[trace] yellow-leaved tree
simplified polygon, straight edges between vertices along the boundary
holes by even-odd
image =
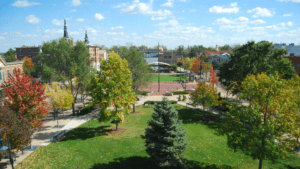
[[[58,122],[58,116],[59,110],[64,111],[62,110],[70,109],[71,105],[74,101],[74,99],[70,89],[68,89],[65,87],[61,88],[56,82],[53,82],[51,85],[47,84],[44,85],[46,89],[46,91],[45,93],[50,96],[50,105],[52,108],[57,117],[57,125],[59,125]]]
[[[101,63],[102,67],[101,71],[97,72],[97,75],[91,80],[92,90],[90,94],[94,100],[95,104],[98,104],[101,108],[99,122],[109,121],[113,116],[116,123],[116,130],[118,130],[118,125],[119,121],[123,121],[124,119],[123,112],[118,112],[118,108],[124,107],[125,113],[129,114],[130,106],[132,104],[136,104],[136,98],[134,93],[132,90],[132,73],[128,67],[128,63],[125,58],[122,60],[119,55],[114,52],[110,52],[108,60],[102,60]],[[111,106],[116,107],[114,112],[106,109]]]

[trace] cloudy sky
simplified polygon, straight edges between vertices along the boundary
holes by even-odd
[[[206,47],[215,47],[216,43],[220,46],[226,44],[243,44],[250,40],[260,41],[265,40],[276,43],[291,43],[300,44],[300,0],[238,0],[230,1],[212,0],[208,1],[198,0],[65,0],[17,0],[12,1],[6,0],[0,0],[0,52],[5,52],[10,48],[19,47],[23,45],[42,45],[43,41],[48,41],[59,38],[63,36],[63,21],[66,17],[69,36],[76,40],[84,41],[84,31],[87,30],[90,44],[104,45],[108,47],[115,45],[125,46],[131,44],[138,46],[143,45],[150,47],[156,46],[158,42],[169,49],[173,49],[179,45],[202,45]]]

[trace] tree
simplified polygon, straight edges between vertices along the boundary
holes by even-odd
[[[147,46],[143,45],[142,45],[137,48],[141,49],[147,49]]]
[[[195,73],[196,74],[200,74],[200,72],[203,72],[204,66],[204,60],[199,57],[196,57],[195,61],[193,63],[192,61],[192,66],[191,71]],[[201,67],[201,71],[200,69]]]
[[[11,56],[7,56],[5,60],[7,62],[17,61],[17,60],[14,55],[9,55]]]
[[[24,149],[31,141],[31,136],[32,134],[30,126],[28,121],[26,118],[18,116],[17,114],[10,110],[6,107],[1,105],[0,108],[0,130],[2,127],[6,127],[8,131],[6,135],[6,132],[2,132],[2,138],[4,142],[5,145],[7,145],[7,136],[8,134],[8,136],[13,154],[17,153],[19,151]],[[1,159],[1,155],[2,157],[5,155],[0,153],[0,161]]]
[[[45,84],[46,94],[50,96],[50,105],[52,108],[52,109],[56,115],[57,119],[57,126],[59,126],[58,121],[58,116],[59,110],[61,110],[70,109],[71,105],[74,101],[74,99],[72,95],[71,90],[66,88],[67,87],[62,88],[55,82],[50,85],[49,84]]]
[[[281,157],[287,156],[289,151],[293,149],[295,146],[299,145],[292,135],[296,128],[299,128],[299,122],[297,122],[300,118],[297,108],[299,105],[299,98],[292,86],[288,85],[289,81],[295,80],[294,78],[289,80],[281,79],[280,78],[276,71],[274,76],[263,73],[255,75],[249,74],[242,83],[241,98],[248,99],[250,100],[250,106],[239,106],[236,104],[229,106],[229,110],[226,117],[223,121],[223,125],[221,133],[227,135],[228,145],[236,151],[239,149],[251,156],[254,160],[259,159],[259,169],[263,168],[262,167],[263,160],[267,159],[274,160]],[[297,82],[299,82],[299,77],[297,77]],[[299,86],[297,91],[299,94]],[[275,142],[279,140],[279,144]]]
[[[53,80],[57,82],[60,82],[69,89],[71,89],[72,94],[75,102],[76,102],[77,96],[80,90],[81,86],[73,84],[73,80],[76,76],[79,81],[86,81],[90,76],[93,72],[90,63],[91,63],[90,58],[89,52],[84,43],[82,42],[77,42],[75,48],[70,41],[66,41],[65,38],[62,38],[58,40],[54,40],[48,43],[44,43],[42,48],[42,52],[39,56],[40,61],[42,65],[42,79],[48,81]],[[73,102],[72,107],[73,111],[73,115],[75,115],[75,108]]]
[[[231,46],[227,44],[223,45],[225,46],[219,47],[219,50],[231,50],[233,48],[229,47]]]
[[[203,106],[203,110],[214,105],[217,105],[218,103],[218,99],[217,90],[211,85],[206,85],[206,81],[202,82],[198,82],[197,87],[195,90],[196,91],[191,92],[191,99],[193,103],[193,105],[199,105]]]
[[[185,161],[183,153],[186,150],[188,142],[185,138],[187,132],[179,125],[183,122],[178,119],[178,113],[166,98],[163,98],[162,104],[154,104],[154,111],[152,115],[152,120],[148,121],[150,128],[146,128],[145,135],[141,135],[141,138],[146,140],[146,152],[150,155],[150,159],[156,163],[160,167],[175,167],[179,166],[184,167],[185,165]]]
[[[192,59],[188,58],[185,58],[183,62],[183,68],[186,70],[190,70],[192,67]]]
[[[214,87],[215,84],[218,84],[218,81],[215,75],[212,64],[210,67],[210,77],[211,83]]]
[[[15,61],[16,60],[15,56],[16,54],[16,50],[14,50],[11,48],[3,55],[5,60],[5,61],[9,62],[7,61]],[[8,60],[6,59],[11,58]],[[14,57],[11,57],[12,56]],[[12,59],[14,60],[11,60]]]
[[[26,56],[21,60],[24,61],[23,64],[23,71],[26,75],[30,76],[31,75],[31,71],[32,73],[34,69],[34,64],[32,62],[31,58],[29,58]]]
[[[118,112],[118,108],[124,107],[125,113],[129,114],[130,104],[135,104],[136,98],[132,89],[132,75],[128,67],[128,63],[125,58],[123,61],[117,53],[111,52],[109,56],[108,60],[102,60],[101,62],[102,68],[100,72],[97,72],[97,76],[91,80],[92,87],[93,91],[92,89],[91,95],[96,103],[101,107],[99,122],[107,121],[111,119],[111,117],[115,117],[116,125],[116,130],[118,130],[118,124],[120,120],[124,120],[123,112]],[[111,111],[105,110],[111,105],[115,107],[115,111]]]
[[[231,54],[230,61],[220,64],[219,71],[220,69],[220,73],[218,74],[219,80],[224,85],[230,85],[234,82],[237,82],[237,85],[233,85],[238,89],[241,83],[249,73],[255,75],[264,71],[268,74],[274,74],[276,70],[281,74],[283,79],[289,79],[296,76],[296,72],[292,67],[291,62],[287,59],[283,58],[282,55],[287,54],[287,49],[274,49],[275,45],[267,41],[263,41],[256,43],[253,41],[248,41],[246,45],[236,47]],[[234,95],[240,92],[236,90],[232,92]]]
[[[122,59],[126,59],[128,63],[128,67],[130,70],[132,74],[132,89],[136,94],[140,87],[146,87],[150,85],[150,79],[152,79],[154,75],[151,72],[151,70],[147,64],[144,58],[144,54],[139,52],[138,51],[137,49],[133,49],[130,51],[125,49],[120,51],[120,55]],[[133,106],[133,112],[135,112],[135,103]]]
[[[48,96],[45,95],[45,89],[42,84],[37,81],[33,82],[34,78],[28,76],[18,68],[13,70],[15,77],[10,74],[10,78],[5,81],[1,86],[6,92],[9,102],[8,100],[7,106],[9,107],[17,114],[21,117],[26,117],[32,127],[36,130],[39,128],[41,128],[44,122],[43,118],[49,114],[49,108],[48,104],[45,100]]]

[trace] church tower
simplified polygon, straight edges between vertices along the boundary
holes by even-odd
[[[87,34],[87,30],[85,33],[85,40],[84,38],[85,42],[85,45],[88,45],[89,43],[88,37]]]
[[[66,20],[64,18],[64,38],[69,39],[68,32],[67,31]]]

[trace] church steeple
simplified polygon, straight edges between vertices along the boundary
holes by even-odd
[[[69,39],[68,32],[67,32],[66,19],[64,19],[64,38]]]
[[[87,34],[87,30],[85,33],[85,40],[84,38],[85,42],[85,45],[88,45],[89,43],[88,37]]]

